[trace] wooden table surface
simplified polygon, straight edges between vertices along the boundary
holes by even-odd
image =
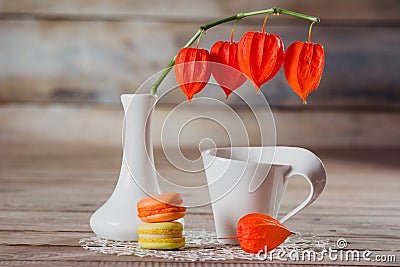
[[[213,264],[221,266],[267,264],[261,261],[193,262],[177,262],[152,258],[106,255],[84,249],[78,244],[79,238],[93,236],[88,223],[90,215],[108,198],[114,187],[119,171],[121,156],[120,148],[104,148],[75,145],[22,145],[0,144],[0,266],[158,266],[169,265],[173,262],[180,266],[209,265]],[[335,241],[339,238],[345,238],[349,245],[346,249],[371,250],[373,255],[396,256],[395,262],[386,263],[376,262],[353,262],[325,260],[317,263],[307,262],[269,262],[274,265],[296,264],[301,265],[314,264],[323,265],[378,265],[383,264],[398,266],[400,262],[400,177],[399,150],[388,150],[337,149],[316,151],[325,164],[328,174],[328,183],[325,191],[319,200],[286,223],[287,227],[293,231],[320,236]],[[186,228],[193,230],[214,230],[214,225],[210,207],[206,206],[198,209],[189,209],[186,219]],[[305,196],[304,191],[306,187],[300,178],[289,185],[282,210],[289,210]],[[161,161],[156,159],[160,169],[166,168]]]

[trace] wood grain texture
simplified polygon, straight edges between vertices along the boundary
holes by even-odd
[[[95,3],[91,1],[4,1],[0,2],[0,102],[26,101],[118,104],[121,92],[133,92],[149,77],[164,68],[172,57],[202,23],[246,9],[254,9],[277,4],[276,2],[252,1],[245,6],[239,1],[199,1],[167,2],[158,0],[146,1],[101,1]],[[320,16],[324,22],[314,27],[313,41],[322,43],[326,49],[326,68],[319,89],[310,95],[310,102],[323,107],[353,107],[398,108],[400,104],[399,81],[397,77],[400,61],[400,44],[399,17],[400,5],[398,1],[304,1],[300,4],[296,1],[287,1],[287,8]],[[268,31],[280,34],[286,46],[297,40],[306,40],[309,23],[282,17],[269,19]],[[288,86],[281,71],[272,81],[264,86],[262,90],[268,98],[272,106],[301,106],[301,102]],[[231,28],[229,24],[208,31],[202,39],[201,46],[208,49],[217,40],[228,39]],[[248,30],[259,30],[262,17],[239,22],[236,32],[236,40]],[[247,95],[253,94],[252,86],[248,85],[242,90]],[[173,102],[180,93],[175,91],[169,101]]]
[[[326,67],[320,88],[310,95],[308,108],[303,107],[300,100],[287,85],[282,72],[262,89],[273,109],[278,135],[278,144],[309,147],[320,156],[328,172],[328,185],[319,200],[286,223],[290,230],[326,238],[334,242],[339,238],[347,238],[349,249],[372,250],[374,255],[396,255],[396,262],[385,264],[391,266],[400,264],[399,160],[400,156],[400,81],[397,76],[400,65],[400,1],[394,0],[327,0],[245,1],[233,0],[175,1],[153,0],[56,0],[0,0],[0,266],[170,266],[172,262],[177,266],[265,266],[265,262],[236,261],[192,263],[126,256],[105,255],[81,249],[78,239],[94,235],[89,226],[89,217],[113,192],[121,162],[121,136],[122,110],[119,99],[120,93],[133,92],[150,76],[162,69],[201,24],[242,11],[260,9],[275,6],[319,16],[323,22],[314,27],[313,41],[322,43],[326,50]],[[165,118],[172,109],[171,103],[183,102],[184,96],[177,88],[162,97],[154,115],[154,137],[156,165],[160,173],[170,181],[192,186],[206,183],[204,173],[190,176],[173,168],[164,157],[159,138]],[[306,40],[309,23],[287,16],[269,18],[267,30],[281,35],[286,47],[295,40]],[[195,147],[201,138],[213,136],[218,146],[229,145],[223,135],[204,122],[190,127],[181,140],[182,153],[190,159],[199,158],[199,152],[187,147]],[[215,230],[210,205],[196,208],[190,208],[185,219],[187,230]],[[284,215],[307,196],[308,184],[298,176],[290,181],[280,212]],[[210,30],[202,38],[200,46],[208,49],[217,40],[229,38],[231,23]],[[264,17],[258,16],[239,22],[236,31],[236,41],[246,31],[259,29]],[[375,262],[334,262],[326,260],[318,265],[331,266],[382,265]],[[184,193],[185,202],[209,201],[206,194]],[[240,116],[249,129],[256,129],[251,114],[238,108]],[[311,262],[270,262],[268,266],[310,266]],[[257,97],[251,84],[246,83],[239,91],[249,99]],[[222,90],[209,86],[203,93],[223,100]],[[257,132],[250,130],[251,145],[258,145]],[[168,87],[174,79],[171,74],[163,86]],[[241,103],[232,97],[229,103],[232,107]],[[226,124],[232,119],[225,114]],[[193,109],[190,114],[195,115],[198,110]],[[162,184],[165,191],[169,185]]]
[[[287,9],[319,16],[324,19],[336,21],[349,20],[348,22],[359,20],[376,21],[398,21],[400,5],[398,1],[394,0],[379,1],[375,0],[341,0],[333,2],[328,0],[312,1],[314,0],[304,0],[300,2],[295,0],[287,0],[283,2],[271,0],[255,0],[244,3],[238,0],[223,0],[215,1],[211,0],[195,1],[188,1],[180,0],[174,1],[152,0],[137,0],[133,1],[119,0],[114,1],[100,0],[60,0],[56,1],[40,0],[33,1],[27,0],[14,1],[0,0],[0,15],[5,14],[40,15],[39,18],[47,17],[52,18],[57,17],[98,18],[103,20],[108,18],[131,19],[140,19],[144,16],[160,20],[168,18],[171,19],[192,20],[233,15],[239,12],[268,8],[276,6]]]
[[[123,119],[123,108],[97,105],[27,104],[11,104],[0,106],[0,119],[1,125],[0,142],[9,142],[13,143],[24,142],[62,142],[70,144],[78,143],[82,144],[118,146],[121,144],[121,127]],[[274,110],[273,114],[276,131],[277,144],[311,147],[337,147],[396,148],[400,147],[400,112],[353,111],[319,110],[310,106],[299,110]],[[230,146],[230,141],[227,135],[236,136],[234,129],[227,133],[221,130],[220,125],[224,126],[232,125],[241,130],[242,122],[249,136],[242,139],[235,138],[235,145],[261,144],[259,128],[259,123],[255,119],[252,112],[246,109],[238,109],[234,112],[238,117],[232,115],[219,108],[213,108],[211,117],[220,119],[218,123],[212,122],[206,118],[197,120],[185,126],[183,131],[179,137],[181,147],[197,147],[200,141],[205,138],[211,138],[219,146]],[[167,129],[178,129],[184,126],[181,122],[186,122],[190,119],[204,114],[199,106],[191,108],[185,111],[172,113],[172,109],[176,106],[166,105],[158,105],[155,110],[153,118],[153,142],[156,148],[162,145],[175,148],[176,132]],[[264,142],[274,143],[274,123],[268,120],[271,130],[264,133]],[[261,108],[255,111],[259,113],[266,111]]]
[[[79,238],[92,236],[88,221],[93,211],[107,199],[115,184],[120,162],[120,149],[116,147],[32,144],[18,145],[8,143],[0,145],[0,266],[168,266],[172,261],[151,258],[105,255],[82,249],[78,243]],[[323,161],[328,173],[328,184],[326,190],[318,201],[287,222],[286,226],[293,231],[320,236],[335,241],[339,238],[346,238],[349,243],[349,249],[372,250],[374,255],[394,255],[400,260],[399,242],[400,244],[399,182],[400,167],[398,164],[399,150],[316,150]],[[209,207],[202,210],[189,209],[186,218],[186,230],[214,230],[212,215]],[[299,179],[293,179],[289,184],[283,205],[282,214],[290,209],[304,198],[308,185]],[[217,266],[245,266],[264,265],[265,262],[243,261],[213,262]],[[169,169],[169,173],[183,179],[189,179],[161,161],[156,150],[156,165],[161,170]],[[326,266],[348,265],[355,266],[377,264],[365,262],[333,262],[328,260],[318,264]],[[273,262],[271,266],[306,266],[310,262]],[[191,263],[190,266],[209,266],[211,262],[204,263]],[[196,155],[197,151],[189,150],[185,154]],[[196,195],[186,195],[184,199],[196,198]],[[180,266],[189,266],[188,263],[176,263]]]

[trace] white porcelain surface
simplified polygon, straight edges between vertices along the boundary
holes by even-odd
[[[217,237],[237,236],[237,222],[243,216],[250,213],[263,213],[277,218],[281,201],[289,178],[295,175],[301,175],[308,181],[311,190],[307,198],[294,209],[280,219],[282,223],[309,205],[319,197],[326,184],[326,172],[320,159],[314,154],[306,149],[295,147],[233,147],[231,148],[213,148],[202,152],[202,157],[208,184],[217,235]],[[223,244],[237,244],[237,239],[220,239]]]
[[[125,113],[124,126],[124,135],[123,158],[118,182],[113,193],[106,203],[97,210],[90,218],[90,225],[93,231],[97,236],[114,240],[138,240],[137,228],[142,223],[137,216],[137,202],[149,194],[159,194],[160,190],[158,184],[154,167],[154,162],[151,138],[151,120],[152,112],[157,96],[145,94],[126,94],[121,96],[121,99]]]

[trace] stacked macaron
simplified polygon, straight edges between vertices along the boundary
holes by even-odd
[[[138,242],[140,247],[147,249],[176,249],[185,246],[185,239],[182,235],[183,227],[181,223],[172,221],[185,217],[186,208],[182,206],[183,201],[180,195],[181,194],[170,192],[144,198],[137,203],[138,216],[145,224],[140,225],[138,230],[139,238]]]

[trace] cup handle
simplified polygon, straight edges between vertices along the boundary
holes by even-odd
[[[310,192],[306,199],[300,204],[295,208],[278,221],[282,223],[293,216],[312,203],[319,197],[323,190],[326,184],[326,172],[324,167],[320,159],[314,154],[310,151],[302,148],[284,147],[281,149],[278,148],[276,155],[276,159],[280,162],[279,158],[283,159],[287,164],[290,164],[291,168],[288,173],[285,177],[286,180],[295,175],[299,175],[304,177],[310,186]],[[285,181],[286,184],[288,181]]]

